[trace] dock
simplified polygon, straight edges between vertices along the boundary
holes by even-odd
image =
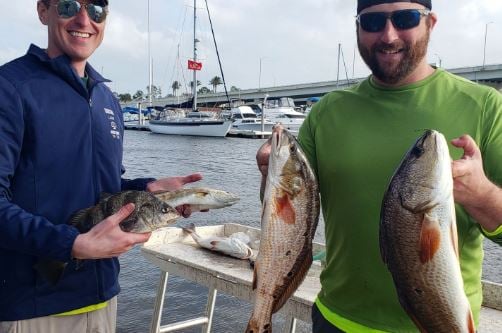
[[[264,131],[242,130],[234,130],[232,129],[228,132],[227,137],[229,137],[248,138],[253,139],[266,139],[271,137],[272,133],[273,132]]]
[[[183,232],[181,228],[169,227],[154,232],[148,242],[141,247],[143,256],[152,263],[159,267],[161,274],[150,331],[151,333],[166,332],[172,332],[189,327],[203,325],[203,332],[210,333],[211,329],[214,307],[218,291],[252,302],[253,298],[252,283],[252,271],[247,260],[239,260],[199,248],[190,236]],[[164,304],[164,298],[169,273],[185,278],[209,288],[208,300],[205,315],[201,317],[190,319],[180,322],[161,325],[161,315]],[[291,333],[295,331],[297,319],[311,323],[311,308],[316,297],[321,288],[319,278],[322,268],[320,262],[314,261],[304,281],[286,303],[279,312],[286,315],[287,320],[283,331]],[[489,282],[483,282],[483,288],[484,300],[478,333],[489,333],[502,332],[502,285]],[[261,229],[230,223],[225,225],[198,227],[196,232],[203,237],[212,236],[228,236],[237,232],[245,232],[253,239],[259,239]],[[324,250],[324,244],[314,243],[314,253]]]
[[[127,130],[133,130],[146,131],[150,131],[149,124],[148,126],[148,121],[144,121],[141,125],[138,121],[131,121],[129,122],[124,122],[124,129]]]

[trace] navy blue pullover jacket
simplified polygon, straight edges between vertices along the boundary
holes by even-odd
[[[118,294],[120,288],[118,282],[119,264],[117,259],[85,260],[84,266],[77,271],[71,260],[71,249],[79,231],[66,224],[71,214],[80,209],[94,205],[98,201],[101,192],[113,193],[125,189],[143,189],[150,179],[139,179],[128,181],[120,178],[123,172],[122,161],[123,126],[121,109],[116,99],[105,84],[106,80],[89,65],[85,68],[89,79],[87,89],[78,75],[71,66],[67,55],[50,59],[45,51],[32,44],[26,55],[0,67],[0,321],[19,320],[59,313],[105,301]],[[41,256],[69,263],[60,281],[54,287],[37,275],[33,267]]]

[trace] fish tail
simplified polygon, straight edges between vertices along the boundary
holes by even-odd
[[[182,227],[182,230],[190,234],[194,233],[195,231],[195,227],[194,223],[189,223],[191,224],[186,225],[188,226]]]
[[[245,332],[248,333],[272,333],[272,329],[271,316],[269,316],[266,318],[262,318],[255,316],[254,311],[249,321]]]

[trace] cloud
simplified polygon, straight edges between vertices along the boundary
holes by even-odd
[[[241,0],[237,1],[219,0],[208,0],[225,77],[228,87],[233,85],[242,88],[256,88],[260,82],[262,87],[334,80],[339,72],[339,78],[367,76],[368,70],[356,51],[355,20],[356,1],[338,0]],[[150,35],[154,85],[161,86],[163,93],[168,93],[173,80],[183,81],[186,86],[193,76],[186,69],[187,59],[192,57],[193,0],[115,0],[111,2],[104,43],[90,60],[96,69],[104,72],[105,76],[113,80],[112,88],[120,93],[146,89],[149,80],[148,67],[148,13],[146,4],[150,3]],[[502,0],[457,0],[453,3],[449,1],[435,1],[433,10],[439,15],[439,21],[431,37],[428,58],[431,63],[441,61],[445,68],[480,65],[483,61],[485,29],[487,33],[486,63],[502,63],[502,43],[497,42],[502,33]],[[25,53],[29,43],[34,42],[42,47],[46,46],[46,28],[41,25],[37,18],[35,0],[19,0],[9,3],[9,10],[0,11],[0,64]],[[204,0],[198,0],[198,57],[204,64],[202,71],[198,73],[198,79],[207,87],[212,76],[221,76],[211,34]],[[338,47],[340,43],[343,56],[338,69]]]

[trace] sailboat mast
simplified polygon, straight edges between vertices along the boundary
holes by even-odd
[[[194,42],[193,40],[194,50],[193,61],[197,63],[197,47],[196,28],[196,18],[197,20],[196,8],[197,0],[194,0]],[[197,72],[194,68],[193,71],[193,101],[192,110],[195,111],[197,110]]]
[[[148,91],[149,101],[149,105],[151,108],[153,104],[152,101],[152,95],[153,75],[153,68],[151,53],[151,49],[150,28],[150,0],[148,0],[147,6],[148,12],[147,16],[148,38],[148,52],[149,72],[149,80]]]

